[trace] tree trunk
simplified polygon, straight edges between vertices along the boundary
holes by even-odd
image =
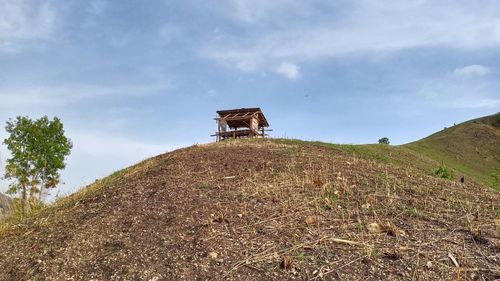
[[[30,212],[30,209],[29,196],[27,191],[27,187],[23,186],[22,189],[22,206],[23,214],[25,214],[25,215]]]
[[[42,198],[43,194],[42,196],[43,190],[43,181],[41,187],[40,185],[39,195],[39,199],[37,199],[41,202],[42,202]]]

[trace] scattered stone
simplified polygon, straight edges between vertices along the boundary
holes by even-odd
[[[305,220],[305,223],[308,225],[312,225],[316,223],[316,218],[313,216],[307,216]]]
[[[215,252],[211,252],[208,254],[210,258],[216,260],[218,258],[218,254]]]
[[[371,233],[380,233],[384,232],[383,228],[380,224],[376,223],[370,223],[367,227],[368,231]]]

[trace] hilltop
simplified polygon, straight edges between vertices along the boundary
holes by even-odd
[[[441,162],[455,170],[456,178],[464,175],[484,184],[500,190],[500,113],[468,121],[445,129],[418,141],[405,145],[406,147],[435,160]]]
[[[79,192],[63,199],[29,219],[14,224],[0,232],[0,280],[185,280],[326,279],[357,280],[363,279],[438,280],[493,280],[499,278],[499,192],[472,181],[460,182],[437,178],[426,171],[440,163],[405,147],[375,146],[345,146],[285,140],[247,140],[193,146],[157,156],[98,181]]]

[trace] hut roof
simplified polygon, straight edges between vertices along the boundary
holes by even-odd
[[[258,114],[259,127],[269,127],[267,120],[262,112],[260,108],[242,108],[240,109],[223,110],[215,111],[219,114],[219,119],[223,119],[227,122],[228,126],[233,128],[240,127],[246,127],[250,125],[245,122],[250,119],[254,114]]]

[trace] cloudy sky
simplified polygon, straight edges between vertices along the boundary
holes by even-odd
[[[412,1],[360,0],[209,0],[205,1],[127,0],[0,0],[0,124],[18,115],[60,117],[75,147],[63,175],[65,184],[58,193],[66,194],[95,179],[146,158],[182,146],[213,141],[209,136],[215,129],[214,116],[217,109],[261,106],[274,130],[272,136],[342,143],[373,143],[385,135],[396,145],[416,140],[453,123],[498,112],[500,108],[500,2],[496,0],[416,0]],[[0,149],[0,165],[4,166],[7,152],[3,145]],[[0,130],[0,139],[6,138],[5,130]],[[0,182],[0,191],[5,190],[6,182]]]

